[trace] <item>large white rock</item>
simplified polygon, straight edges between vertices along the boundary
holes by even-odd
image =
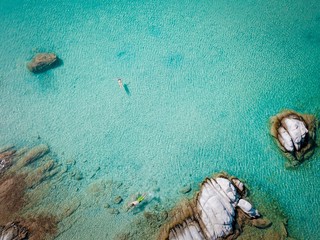
[[[240,190],[243,191],[245,186],[237,179],[230,180],[222,177],[215,178],[217,179],[208,178],[203,182],[194,207],[193,208],[194,216],[183,220],[181,224],[178,224],[169,231],[169,240],[199,240],[208,239],[212,240],[223,239],[234,232],[233,226],[235,221],[236,207],[238,204],[240,208],[251,217],[258,217],[259,215],[258,211],[254,209],[250,203],[241,199],[235,187],[231,182],[236,183]]]
[[[196,221],[189,219],[186,220],[181,224],[170,230],[169,239],[172,240],[193,240],[212,239],[212,240],[227,236],[233,232],[233,224],[235,220],[235,208],[239,198],[235,187],[227,178],[208,179],[203,183],[196,202],[196,210],[198,213],[196,217]]]
[[[286,118],[282,119],[281,123],[283,126],[287,131],[291,138],[293,143],[296,150],[300,150],[302,145],[304,142],[306,135],[308,132],[308,130],[303,122],[297,119],[288,117],[289,118]]]
[[[197,204],[197,209],[200,209],[200,218],[203,223],[205,227],[204,231],[206,236],[210,239],[214,239],[225,236],[232,232],[232,225],[234,220],[235,212],[235,203],[237,199],[236,192],[234,187],[228,179],[222,178],[217,178],[216,180],[212,179],[207,179],[203,184],[199,196]]]

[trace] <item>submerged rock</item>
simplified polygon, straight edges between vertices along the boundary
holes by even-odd
[[[27,62],[27,67],[31,72],[36,73],[40,73],[46,71],[59,65],[59,59],[56,54],[52,53],[40,53],[36,55],[35,55],[32,60],[28,63]]]
[[[113,201],[114,201],[115,204],[118,204],[122,202],[123,200],[121,196],[116,196]]]
[[[173,216],[170,222],[163,227],[159,237],[159,239],[177,239],[184,240],[205,239],[209,239],[213,240],[217,239],[236,238],[240,233],[239,227],[244,223],[242,222],[237,222],[237,215],[241,214],[249,221],[261,217],[257,210],[254,209],[250,203],[242,198],[244,189],[244,185],[236,178],[230,178],[230,180],[226,174],[221,174],[213,178],[207,178],[201,185],[200,191],[195,198],[191,201],[184,203],[182,207],[177,208],[173,213]],[[268,225],[265,221],[262,226]],[[237,188],[234,184],[234,181],[237,185]],[[239,192],[238,188],[242,189]]]
[[[114,215],[118,215],[120,213],[118,209],[114,208],[107,208],[107,212]]]
[[[271,118],[271,135],[275,138],[277,143],[279,147],[285,155],[290,161],[291,165],[296,166],[305,159],[311,156],[313,152],[315,146],[316,128],[316,120],[314,116],[310,115],[300,114],[290,110],[282,112]]]
[[[180,193],[185,194],[189,193],[191,191],[191,187],[189,183],[188,185],[183,186],[179,191]]]
[[[49,147],[45,144],[41,144],[29,150],[20,160],[20,164],[23,166],[25,166],[40,158],[49,152]]]

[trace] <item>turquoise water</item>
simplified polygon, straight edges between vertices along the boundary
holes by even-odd
[[[312,159],[293,171],[283,169],[285,160],[270,137],[268,123],[269,117],[286,108],[320,116],[320,6],[317,1],[215,1],[146,1],[60,1],[2,0],[0,4],[1,27],[0,42],[0,89],[1,101],[0,144],[14,143],[21,146],[47,143],[60,162],[76,161],[68,171],[82,175],[83,179],[65,178],[60,187],[67,191],[52,191],[53,198],[77,199],[82,205],[64,224],[73,223],[56,239],[111,239],[120,232],[132,227],[143,211],[126,213],[118,206],[120,213],[114,216],[103,207],[107,203],[112,204],[113,197],[119,195],[126,201],[136,192],[151,192],[155,197],[145,209],[159,205],[164,209],[172,206],[183,197],[179,190],[188,183],[196,192],[198,183],[215,172],[224,170],[246,180],[250,188],[262,191],[276,200],[289,218],[289,234],[298,239],[320,239],[320,198],[316,180],[320,177],[320,156],[317,150]],[[33,75],[27,71],[25,64],[38,51],[56,52],[63,61],[63,65],[40,75]],[[116,80],[119,76],[127,86],[127,92],[119,88]]]

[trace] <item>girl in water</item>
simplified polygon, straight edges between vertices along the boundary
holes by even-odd
[[[123,86],[123,84],[122,79],[118,78],[117,82],[118,82],[119,87],[122,88]]]

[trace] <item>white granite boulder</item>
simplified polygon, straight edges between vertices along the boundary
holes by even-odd
[[[160,239],[179,240],[197,240],[208,239],[213,240],[224,239],[232,235],[235,237],[239,234],[239,231],[235,229],[237,219],[236,217],[239,212],[239,208],[248,219],[259,218],[260,214],[252,206],[249,202],[241,198],[241,194],[238,189],[234,184],[235,181],[239,187],[244,191],[244,186],[238,178],[232,178],[230,180],[222,175],[214,178],[208,178],[202,183],[200,191],[197,195],[194,202],[190,203],[183,208],[179,208],[176,212],[174,220],[174,223],[167,227],[166,232]]]
[[[205,228],[203,228],[205,234],[208,238],[212,239],[216,239],[220,237],[226,236],[232,233],[232,226],[234,221],[235,213],[235,207],[237,203],[238,199],[238,195],[235,188],[228,179],[222,178],[213,179],[208,177],[202,185],[199,196],[197,200],[197,209],[201,211],[199,211],[199,220],[204,224]]]
[[[284,152],[286,157],[290,160],[293,166],[297,165],[303,160],[307,158],[312,155],[314,146],[316,145],[315,142],[316,120],[314,116],[310,115],[300,114],[290,110],[282,112],[271,118],[271,135],[275,138],[280,149]]]
[[[289,116],[282,119],[281,121],[282,127],[279,127],[278,131],[280,136],[281,136],[284,141],[284,146],[288,151],[292,151],[295,150],[299,151],[304,144],[306,139],[306,136],[308,132],[308,130],[305,125],[305,124],[302,120],[296,119],[298,118],[294,115],[289,115]],[[293,150],[292,146],[293,144],[294,148]]]

